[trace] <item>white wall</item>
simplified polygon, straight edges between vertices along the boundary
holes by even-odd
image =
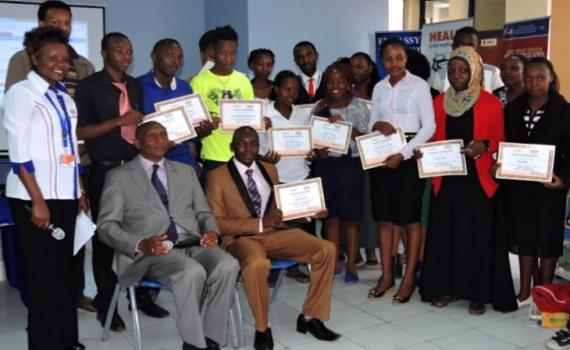
[[[388,30],[388,0],[361,0],[357,1],[335,0],[248,0],[249,50],[263,47],[271,49],[275,53],[276,59],[274,74],[283,69],[290,69],[298,71],[293,59],[292,49],[297,42],[304,40],[309,40],[315,44],[320,54],[319,65],[321,70],[340,56],[349,56],[358,51],[364,51],[374,56],[374,31]]]

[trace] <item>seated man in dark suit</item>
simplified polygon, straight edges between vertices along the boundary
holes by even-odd
[[[217,220],[229,252],[239,260],[242,270],[242,275],[248,300],[254,316],[256,332],[254,346],[256,350],[274,349],[271,330],[268,326],[269,293],[267,279],[271,265],[270,258],[290,259],[309,264],[311,268],[311,282],[303,308],[303,313],[297,318],[297,331],[304,333],[308,331],[319,339],[330,341],[338,339],[339,335],[325,327],[322,321],[329,318],[335,259],[335,248],[332,243],[318,238],[301,230],[287,227],[282,220],[282,214],[274,203],[273,185],[279,183],[276,167],[268,163],[257,161],[259,146],[259,139],[256,131],[250,127],[241,127],[234,132],[231,147],[235,155],[232,160],[208,174],[206,193],[208,201]],[[326,216],[326,211],[319,214],[319,219]]]
[[[233,293],[239,270],[238,262],[218,246],[220,237],[218,226],[209,208],[193,168],[185,164],[164,159],[169,143],[165,128],[157,122],[147,122],[137,127],[135,145],[140,153],[135,159],[110,171],[106,177],[98,220],[99,230],[102,241],[120,252],[117,262],[118,281],[124,286],[130,285],[144,277],[160,281],[172,290],[179,313],[178,326],[184,341],[183,349],[219,349],[219,344],[225,345],[227,340],[228,314],[233,301]],[[202,294],[205,288],[207,293],[202,307],[206,315],[200,314]]]

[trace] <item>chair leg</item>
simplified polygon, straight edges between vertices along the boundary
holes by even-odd
[[[135,346],[135,350],[142,350],[142,345],[140,325],[137,306],[134,286],[130,285],[128,288],[129,297],[131,304],[131,308],[133,328]]]
[[[232,345],[234,349],[238,349],[240,347],[238,331],[237,326],[236,316],[232,307],[229,311],[229,329]]]
[[[280,287],[282,283],[285,276],[286,269],[280,269],[279,272],[277,279],[273,288],[273,289],[270,300],[270,304],[274,302],[277,298],[277,294]]]
[[[232,340],[233,349],[237,349],[246,344],[245,343],[243,329],[243,323],[242,319],[241,306],[239,300],[239,294],[236,285],[236,289],[234,289],[234,300],[231,308],[229,312],[230,318],[230,329]]]
[[[119,284],[117,283],[114,291],[112,299],[107,312],[105,323],[101,340],[104,341],[108,340],[109,338],[110,329],[112,318],[116,308],[117,308],[118,298],[120,294],[121,288]]]

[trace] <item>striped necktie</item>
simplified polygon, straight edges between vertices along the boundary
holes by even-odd
[[[253,204],[255,210],[259,218],[260,216],[261,218],[261,206],[262,202],[260,193],[259,192],[255,182],[252,175],[253,173],[253,169],[248,169],[246,170],[247,180],[247,189],[249,193],[250,198]]]

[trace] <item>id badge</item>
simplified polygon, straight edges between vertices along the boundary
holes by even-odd
[[[65,167],[74,167],[75,165],[75,158],[73,155],[69,154],[61,154],[59,158],[59,162],[60,166]]]

